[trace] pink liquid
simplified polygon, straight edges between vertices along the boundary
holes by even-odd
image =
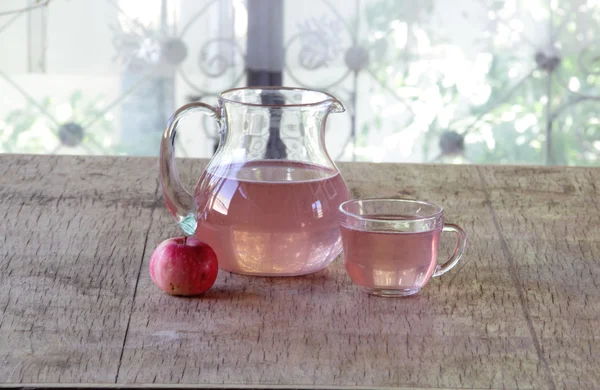
[[[339,204],[350,197],[341,175],[335,170],[313,165],[273,160],[263,160],[248,163],[217,167],[205,173],[196,192],[196,201],[199,206],[198,225],[195,236],[210,245],[217,253],[220,269],[236,273],[269,276],[301,275],[317,271],[325,267],[340,253],[342,248],[337,211]]]
[[[436,267],[436,261],[440,234],[440,230],[412,233],[381,231],[362,231],[342,226],[341,230],[344,244],[345,264],[348,274],[355,283],[369,290],[404,290],[409,295],[418,291],[431,277]]]

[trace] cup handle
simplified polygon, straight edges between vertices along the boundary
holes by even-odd
[[[460,226],[453,224],[445,224],[441,232],[454,232],[456,235],[456,245],[453,253],[449,260],[440,266],[438,265],[432,277],[437,277],[442,275],[454,267],[458,262],[462,256],[464,252],[466,245],[466,233]]]
[[[200,112],[214,118],[221,126],[221,117],[218,110],[211,106],[200,102],[194,102],[183,106],[177,110],[169,120],[165,131],[162,138],[160,149],[160,181],[162,186],[165,202],[168,210],[176,219],[178,224],[182,229],[186,235],[193,235],[196,229],[196,206],[193,196],[184,187],[180,180],[177,169],[174,154],[174,147],[175,137],[179,121],[188,115],[194,112]]]

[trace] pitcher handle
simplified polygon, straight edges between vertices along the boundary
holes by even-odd
[[[196,207],[193,195],[186,190],[180,180],[174,156],[174,146],[175,138],[179,121],[194,112],[199,111],[212,117],[221,125],[221,116],[218,110],[211,106],[200,102],[194,102],[185,105],[178,109],[171,117],[168,122],[161,141],[159,166],[160,164],[160,180],[166,205],[169,211],[176,219],[178,224],[182,229],[186,235],[193,235],[196,229],[197,224],[196,217]]]
[[[454,267],[458,262],[462,256],[466,246],[466,233],[460,226],[453,224],[444,224],[442,232],[454,232],[456,235],[456,243],[454,251],[450,259],[446,261],[443,265],[437,267],[432,277],[437,277],[442,275]]]

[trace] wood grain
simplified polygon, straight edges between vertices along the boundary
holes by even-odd
[[[482,177],[488,190],[499,228],[519,281],[528,318],[538,340],[541,355],[551,370],[553,382],[558,388],[581,389],[597,389],[600,385],[600,337],[598,331],[600,320],[600,217],[598,203],[600,196],[600,169],[568,168],[480,167]]]
[[[600,231],[600,170],[587,168],[491,167],[388,164],[339,164],[355,197],[385,196],[426,199],[445,206],[447,221],[461,224],[470,236],[466,255],[455,269],[428,284],[419,295],[406,299],[382,299],[361,294],[347,277],[340,258],[319,274],[295,278],[252,278],[221,272],[214,288],[200,299],[167,297],[152,285],[146,266],[153,248],[165,238],[181,234],[164,207],[158,190],[155,158],[0,156],[0,351],[0,387],[29,386],[140,387],[152,383],[172,389],[174,385],[231,388],[247,387],[342,388],[354,387],[592,389],[600,384],[600,352],[597,329],[600,317]],[[179,165],[189,184],[198,178],[206,161],[186,160]],[[445,237],[440,256],[449,253],[453,237]]]
[[[19,156],[0,156],[0,305],[0,382],[114,382],[118,366],[148,228],[155,203],[157,186],[153,174],[155,161],[150,159]]]
[[[470,246],[462,265],[444,277],[433,281],[418,296],[408,299],[382,299],[364,295],[350,282],[339,259],[324,271],[307,277],[291,278],[251,278],[221,272],[215,288],[202,298],[189,299],[175,298],[160,294],[152,284],[144,264],[120,371],[119,383],[195,383],[277,385],[397,386],[475,388],[542,388],[546,382],[500,245],[476,168],[464,167],[342,164],[343,173],[355,196],[386,196],[419,198],[439,202],[447,207],[449,220],[463,225],[470,232]],[[155,214],[148,242],[149,247],[178,232],[166,211],[161,209]],[[186,160],[185,171],[196,170]]]

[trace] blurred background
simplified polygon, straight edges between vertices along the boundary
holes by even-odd
[[[179,106],[195,100],[215,104],[220,90],[249,85],[285,85],[326,90],[342,100],[347,113],[330,116],[326,142],[331,156],[343,161],[569,165],[600,165],[600,0],[87,0],[0,0],[0,153],[115,155],[158,155],[160,137],[169,116]],[[217,141],[216,130],[210,120],[199,117],[187,121],[178,136],[177,156],[211,157]]]

